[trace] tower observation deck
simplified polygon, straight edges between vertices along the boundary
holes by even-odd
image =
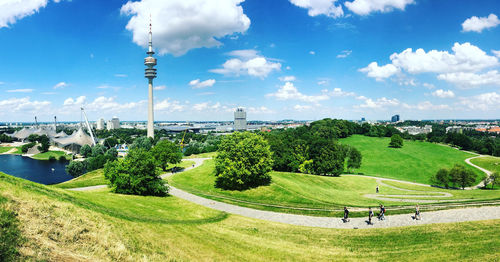
[[[157,69],[153,67],[157,66],[157,60],[153,56],[155,53],[152,46],[152,36],[151,23],[150,21],[149,40],[149,45],[147,53],[149,56],[144,59],[144,63],[147,67],[145,70],[145,76],[148,80],[148,111],[147,132],[147,136],[153,138],[154,138],[154,122],[153,99],[153,79],[156,78],[157,73]]]

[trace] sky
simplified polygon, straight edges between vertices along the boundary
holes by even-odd
[[[158,76],[154,81],[155,121],[177,121],[232,120],[234,108],[245,107],[248,120],[316,120],[328,117],[355,120],[385,120],[398,113],[403,120],[441,119],[500,119],[500,1],[494,0],[168,0],[117,1],[111,0],[0,0],[0,122],[33,121],[36,115],[39,121],[51,121],[55,115],[61,121],[77,121],[81,119],[80,107],[84,107],[90,121],[117,116],[122,120],[147,120],[147,81],[144,77],[149,25],[151,19]]]

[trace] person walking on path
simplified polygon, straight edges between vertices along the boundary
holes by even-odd
[[[415,220],[419,220],[421,219],[420,214],[419,206],[417,203],[415,210],[415,214],[414,218]]]
[[[344,223],[349,222],[349,217],[348,219],[349,212],[347,208],[348,207],[344,207],[344,216],[343,221]]]
[[[380,212],[378,218],[380,220],[385,220],[385,211],[386,211],[384,206],[382,205],[380,205]]]
[[[379,193],[379,186],[377,185],[376,189],[376,193]]]
[[[369,208],[368,221],[368,225],[373,225],[372,220],[372,216],[373,218],[374,214],[370,206]]]

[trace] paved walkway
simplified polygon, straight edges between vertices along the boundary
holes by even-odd
[[[454,209],[437,211],[421,212],[422,220],[414,220],[411,214],[390,215],[386,216],[386,220],[379,221],[375,216],[372,221],[373,225],[367,225],[367,218],[351,218],[350,222],[344,223],[340,218],[308,216],[260,210],[233,205],[201,197],[170,186],[169,194],[176,197],[210,208],[232,214],[258,219],[289,224],[293,225],[304,226],[328,228],[338,228],[351,229],[401,227],[426,224],[460,222],[496,219],[500,219],[500,206],[487,206],[483,207]],[[208,158],[199,158],[197,159],[185,159],[196,164],[183,170],[186,171],[199,166]],[[98,189],[106,187],[105,185],[69,189],[75,191],[82,191]],[[166,178],[173,173],[162,174],[161,178]],[[401,182],[393,179],[381,179],[384,180],[391,180]],[[377,209],[372,210],[377,214]],[[389,207],[387,214],[391,212]]]
[[[480,188],[485,186],[485,182],[488,177],[492,175],[492,172],[488,170],[474,164],[469,160],[471,160],[476,158],[487,157],[486,155],[479,155],[477,156],[465,159],[465,162],[470,165],[480,170],[486,174],[486,176],[484,180],[482,181],[477,185],[473,187],[465,188],[468,189],[475,189]]]

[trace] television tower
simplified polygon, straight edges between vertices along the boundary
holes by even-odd
[[[156,68],[153,67],[157,65],[157,60],[153,56],[155,53],[152,47],[152,38],[151,21],[150,19],[149,42],[149,47],[147,52],[148,56],[144,59],[144,63],[147,67],[145,70],[145,77],[148,78],[148,111],[147,134],[148,137],[154,138],[154,123],[153,100],[153,79],[156,78]]]

